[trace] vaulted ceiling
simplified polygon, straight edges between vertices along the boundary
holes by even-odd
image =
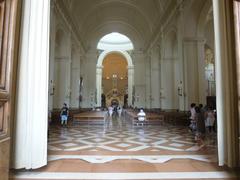
[[[80,39],[86,50],[87,49],[96,49],[99,40],[106,34],[114,32],[118,32],[127,36],[128,36],[133,43],[135,48],[140,49],[148,47],[151,41],[152,41],[164,22],[166,22],[172,11],[181,3],[190,5],[191,3],[196,4],[197,10],[191,10],[192,14],[186,16],[193,16],[198,18],[198,11],[200,11],[204,3],[210,0],[54,0],[64,7],[65,12],[71,20],[72,24],[74,24],[74,28],[77,32]],[[189,9],[193,9],[191,6]],[[195,11],[196,15],[193,15]]]
[[[137,42],[139,45],[139,42],[144,43],[151,38],[151,36],[154,31],[159,24],[161,18],[170,6],[173,1],[176,3],[177,0],[59,0],[57,1],[62,1],[69,15],[72,19],[83,41],[86,46],[90,46],[97,43],[100,38],[108,33],[114,32],[118,32],[127,35],[133,42]]]

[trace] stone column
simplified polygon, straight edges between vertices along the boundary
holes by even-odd
[[[186,68],[185,70],[186,63],[183,56],[183,43],[184,25],[184,21],[183,6],[181,5],[178,10],[178,15],[177,13],[178,19],[177,27],[178,26],[177,32],[178,50],[179,65],[180,71],[180,75],[179,73],[180,78],[179,78],[182,83],[181,88],[180,86],[182,93],[183,94],[179,95],[179,110],[188,110],[188,107],[186,101],[186,87],[185,74]],[[180,84],[180,82],[178,83]]]
[[[100,107],[101,107],[101,103],[102,87],[102,72],[103,66],[97,66],[96,69],[96,81],[97,97],[97,105],[95,106]]]
[[[215,52],[216,74],[216,87],[217,109],[218,133],[218,158],[220,166],[226,165],[232,168],[238,166],[239,146],[238,133],[238,108],[237,90],[236,67],[235,47],[234,40],[235,40],[234,33],[233,1],[223,0],[213,0],[214,30],[215,28]]]
[[[160,104],[160,86],[160,82],[158,78],[159,78],[159,46],[155,46],[153,50],[151,56],[152,56],[151,61],[151,67],[150,71],[151,75],[151,94],[152,100],[151,98],[152,103],[151,108],[159,108]]]
[[[162,110],[163,105],[162,100],[163,102],[163,88],[162,79],[164,75],[162,73],[163,62],[164,56],[164,36],[162,31],[161,33],[160,44],[159,55],[160,59],[159,57],[159,106]]]
[[[133,104],[133,95],[134,79],[134,66],[128,66],[128,106],[134,105]]]
[[[39,168],[47,164],[47,138],[48,116],[48,82],[49,60],[49,36],[50,4],[50,0],[38,1],[40,0],[25,0],[23,4],[22,23],[21,35],[19,64],[18,75],[17,98],[16,105],[15,134],[13,152],[13,163],[14,161],[13,167],[17,169],[23,168],[28,169],[32,169]]]
[[[217,100],[218,128],[218,157],[219,165],[224,165],[225,163],[225,143],[224,138],[225,140],[224,134],[225,136],[224,117],[224,113],[226,113],[224,107],[225,100],[224,99],[224,92],[223,90],[224,82],[221,81],[224,79],[223,70],[223,63],[222,61],[224,57],[220,57],[222,56],[221,50],[222,52],[223,48],[221,42],[221,37],[222,33],[220,29],[221,29],[222,25],[220,18],[221,18],[221,11],[220,7],[219,2],[218,0],[213,0],[214,19],[215,37],[216,48],[215,51],[215,56],[216,80],[216,96]]]
[[[75,109],[79,107],[79,103],[80,87],[80,54],[79,47],[75,45],[73,45],[72,52],[72,56],[71,73],[71,97],[70,102],[71,108],[75,108]]]
[[[144,107],[149,108],[151,108],[151,74],[150,70],[151,66],[151,55],[150,57],[149,53],[148,51],[146,55],[145,66],[145,74],[146,80],[145,78],[146,84],[146,93],[145,98],[146,98],[145,102],[146,106]]]
[[[199,103],[199,85],[198,80],[199,72],[198,74],[199,69],[198,64],[198,39],[196,38],[188,38],[184,39],[183,49],[184,53],[183,55],[184,57],[184,67],[185,71],[184,71],[185,91],[186,100],[185,109],[189,109],[190,104],[193,103]]]

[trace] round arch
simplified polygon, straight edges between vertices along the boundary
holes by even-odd
[[[97,100],[97,106],[100,107],[101,105],[102,86],[102,79],[103,61],[107,55],[108,56],[109,54],[116,53],[121,55],[127,60],[128,68],[128,104],[129,106],[133,105],[132,99],[133,101],[133,95],[134,77],[134,67],[132,59],[128,52],[120,50],[105,50],[107,51],[103,51],[98,58],[96,68],[96,82]]]

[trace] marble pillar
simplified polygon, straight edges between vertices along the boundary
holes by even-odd
[[[133,65],[131,66],[132,65],[128,66],[128,106],[132,106],[134,104],[133,99],[133,97],[134,93],[133,95],[134,80],[134,67]]]
[[[220,166],[226,165],[232,168],[238,166],[239,148],[238,129],[238,109],[237,90],[236,67],[236,58],[234,48],[235,44],[234,43],[235,39],[234,35],[233,8],[233,1],[223,0],[213,0],[214,27],[215,31],[215,52],[216,74],[216,93],[217,103],[218,141],[218,160]]]
[[[19,169],[23,168],[28,169],[32,169],[39,168],[47,164],[47,140],[48,118],[48,94],[49,48],[50,0],[38,1],[40,0],[24,0],[23,4],[21,39],[19,53],[18,81],[17,90],[15,129],[16,128],[14,141],[13,154],[13,168]]]

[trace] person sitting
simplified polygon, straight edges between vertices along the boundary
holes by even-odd
[[[139,123],[140,122],[142,122],[142,126],[143,124],[143,123],[146,119],[146,113],[142,110],[144,109],[140,109],[140,111],[137,115]],[[137,123],[137,125],[138,125],[138,124]]]
[[[69,110],[66,103],[64,103],[62,108],[61,111],[60,115],[61,117],[61,125],[65,125],[63,124],[67,125],[68,116],[69,114]]]

